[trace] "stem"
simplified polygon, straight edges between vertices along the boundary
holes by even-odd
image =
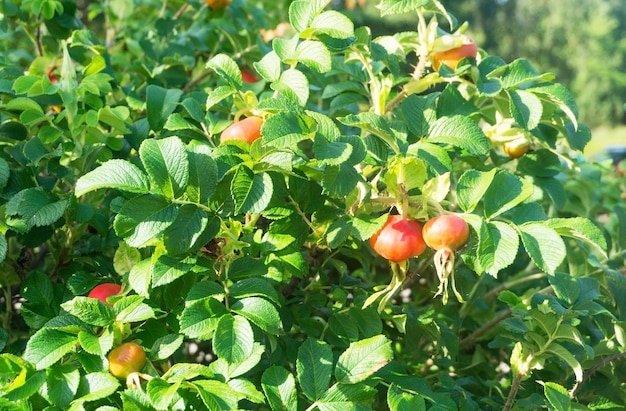
[[[488,292],[484,296],[485,300],[489,300],[497,296],[500,292],[511,288],[517,285],[522,284],[529,281],[532,281],[546,277],[546,273],[541,272],[530,275],[523,274],[525,275],[520,278],[516,278],[502,284],[494,288]]]
[[[498,315],[466,337],[461,340],[459,344],[460,349],[464,349],[474,344],[477,339],[491,330],[500,322],[506,319],[512,315],[513,311],[509,308],[502,312]]]
[[[180,18],[185,12],[189,6],[189,3],[185,2],[177,11],[174,15],[173,18],[176,19]]]
[[[374,109],[374,113],[379,115],[383,115],[385,111],[384,104],[381,104],[381,95],[380,86],[370,64],[360,52],[358,56],[359,61],[362,63],[370,79],[370,93],[372,97],[372,104]]]
[[[5,330],[10,330],[11,320],[13,310],[12,303],[12,295],[10,286],[4,287],[4,294],[6,310],[6,316],[3,317],[3,323],[2,325]]]
[[[21,26],[25,33],[27,35],[34,45],[36,49],[38,56],[43,56],[43,49],[38,35],[39,34],[35,35],[29,31],[28,27],[23,23],[21,22],[17,23]]]
[[[585,371],[582,381],[578,381],[569,392],[569,396],[573,399],[584,382],[585,382],[597,371],[610,363],[618,360],[622,360],[626,358],[626,351],[621,353],[613,354],[603,359],[598,363],[589,369]]]
[[[510,391],[507,400],[503,409],[503,411],[510,411],[518,391],[521,384],[522,378],[523,376],[520,374],[516,374],[514,377]]]
[[[288,196],[288,199],[291,204],[295,206],[295,210],[318,238],[321,238],[323,235],[323,233],[320,233],[317,227],[315,227],[305,214],[300,208],[298,203],[290,196]]]

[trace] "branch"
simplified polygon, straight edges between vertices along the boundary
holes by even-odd
[[[622,352],[608,356],[603,359],[585,372],[581,381],[577,381],[569,393],[570,398],[574,398],[578,391],[581,387],[583,383],[587,381],[592,375],[600,369],[611,363],[615,361],[622,360],[626,358],[626,352]]]
[[[496,326],[500,322],[506,319],[512,315],[513,309],[509,308],[504,311],[466,337],[460,341],[459,345],[460,349],[464,349],[474,344],[477,339],[488,332]]]

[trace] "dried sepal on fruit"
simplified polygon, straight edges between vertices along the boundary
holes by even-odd
[[[425,243],[431,248],[436,251],[434,257],[434,263],[439,281],[439,287],[435,296],[442,295],[443,302],[447,304],[448,296],[447,289],[449,283],[458,301],[463,302],[463,298],[456,288],[454,273],[455,251],[467,243],[470,235],[469,225],[460,217],[454,214],[444,214],[432,218],[426,222],[423,228],[423,235]]]

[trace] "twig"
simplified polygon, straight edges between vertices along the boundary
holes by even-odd
[[[503,409],[503,411],[510,411],[522,381],[522,374],[517,373],[514,377],[509,394],[507,398],[507,400]]]
[[[612,362],[619,360],[622,360],[626,358],[626,352],[622,352],[608,356],[603,359],[585,372],[581,381],[577,381],[570,391],[569,396],[573,399],[584,382],[586,382],[590,377],[592,375],[600,369]]]
[[[492,319],[488,322],[460,341],[459,346],[462,349],[466,348],[470,346],[481,336],[489,331],[493,328],[500,322],[511,316],[513,311],[510,307]]]

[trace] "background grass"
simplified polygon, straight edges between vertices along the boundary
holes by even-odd
[[[626,147],[626,125],[620,125],[622,126],[611,127],[603,126],[592,129],[592,138],[586,147],[584,153],[585,157],[591,160],[602,160],[608,157],[606,153],[606,150],[612,147]]]

